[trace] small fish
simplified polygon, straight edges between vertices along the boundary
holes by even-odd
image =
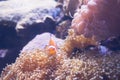
[[[50,33],[50,38],[48,46],[46,48],[47,52],[51,55],[55,55],[57,53],[57,49],[55,41],[52,39],[52,35]]]

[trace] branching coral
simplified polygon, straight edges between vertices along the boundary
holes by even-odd
[[[120,20],[120,2],[117,0],[89,0],[87,4],[86,5],[82,5],[80,9],[75,13],[74,18],[72,22],[72,26],[71,27],[75,30],[76,34],[82,34],[88,37],[90,37],[94,35],[95,35],[97,40],[105,39],[111,36],[116,36],[120,35],[120,27],[119,29],[120,23],[119,24]]]

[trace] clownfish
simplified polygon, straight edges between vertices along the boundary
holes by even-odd
[[[57,47],[55,42],[52,38],[52,35],[50,33],[50,39],[48,44],[46,48],[47,51],[49,55],[55,55],[57,52]]]

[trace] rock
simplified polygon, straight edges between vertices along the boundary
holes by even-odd
[[[56,7],[58,3],[53,0],[48,1],[46,0],[43,1],[37,0],[33,2],[32,0],[24,0],[19,1],[19,2],[18,4],[16,0],[8,0],[10,1],[1,2],[0,4],[1,8],[0,6],[1,11],[0,13],[1,17],[0,15],[0,20],[10,21],[11,22],[15,22],[16,24],[15,28],[17,33],[17,36],[21,37],[23,40],[24,41],[23,44],[25,44],[32,39],[38,34],[45,32],[49,32],[54,33],[55,31],[55,29],[57,21],[59,21],[63,14],[61,9],[60,7]],[[12,5],[7,5],[10,4]],[[29,3],[27,2],[29,1]],[[35,4],[37,5],[34,5]]]
[[[20,45],[20,41],[18,35],[17,37],[17,33],[15,29],[16,23],[11,21],[1,21],[0,24],[0,48],[5,48],[3,49],[7,48],[7,49],[19,46]]]
[[[48,17],[47,17],[44,22],[35,22],[31,24],[26,24],[28,23],[23,24],[19,24],[21,25],[25,28],[21,29],[18,30],[17,28],[17,35],[21,37],[22,37],[23,40],[28,42],[29,41],[34,38],[37,34],[40,34],[44,32],[49,32],[53,33],[55,30],[55,21]]]
[[[61,3],[63,3],[65,1],[63,0],[55,0]]]
[[[60,38],[65,39],[68,34],[68,29],[70,29],[71,21],[69,20],[64,20],[66,21],[62,21],[56,28],[56,37]]]
[[[109,50],[116,51],[120,50],[120,36],[116,37],[111,37],[105,40],[102,40],[100,43],[100,45],[106,46]]]
[[[40,35],[38,35],[32,40],[23,48],[21,52],[26,52],[33,51],[37,49],[42,49],[40,50],[46,49],[44,48],[48,45],[50,38],[50,34],[52,33],[44,33]],[[64,41],[62,39],[56,38],[53,34],[52,37],[53,39],[56,43],[58,48],[60,48],[60,47],[63,43]]]
[[[65,1],[60,0],[59,1],[63,2],[63,7],[66,14],[66,15],[73,16],[75,12],[76,12],[79,7],[81,7],[81,5],[85,3],[85,0],[63,0]],[[88,0],[86,0],[86,1],[87,1]],[[71,5],[72,5],[72,6],[71,7]]]
[[[30,27],[31,29],[31,25],[34,29],[36,27],[32,26],[35,24],[39,24],[39,28],[40,27],[44,27],[44,29],[43,31],[39,32],[42,33],[40,32],[45,32],[44,30],[47,29],[46,30],[46,33],[48,31],[48,32],[52,32],[55,31],[55,24],[57,21],[60,15],[61,9],[59,8],[46,9],[42,9],[36,8],[38,9],[33,10],[23,19],[19,21],[16,27],[17,32],[18,30],[18,34],[18,35],[22,35],[20,34],[19,33],[21,33],[21,31],[25,29],[25,33],[26,32],[28,28],[28,31]],[[40,28],[38,29],[41,30]],[[51,30],[52,29],[54,30]],[[49,29],[49,31],[48,30]]]
[[[54,22],[56,21],[60,18],[61,14],[62,11],[60,7],[55,7],[57,6],[57,2],[56,2],[53,0],[48,1],[46,0],[43,1],[37,0],[33,2],[32,0],[22,0],[18,2],[20,3],[17,3],[17,0],[8,0],[10,1],[1,2],[0,5],[1,12],[0,13],[1,17],[0,15],[0,20],[4,20],[16,22],[17,23],[16,30],[18,31],[18,36],[19,35],[22,35],[20,34],[19,33],[22,33],[19,31],[26,31],[29,27],[29,25],[31,29],[31,24],[33,28],[33,24],[39,23],[43,23],[48,24],[45,26],[48,26],[50,30],[51,26],[50,28],[49,24],[54,24],[53,23],[53,22],[51,23],[52,19]],[[49,19],[48,21],[48,17],[49,15]],[[39,25],[39,27],[43,27],[41,26]],[[52,26],[55,27],[55,25]],[[54,31],[53,29],[52,31]],[[37,5],[34,5],[35,4]],[[45,28],[46,30],[46,27]],[[24,29],[26,30],[23,30]]]

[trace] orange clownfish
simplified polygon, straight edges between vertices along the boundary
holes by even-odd
[[[51,35],[50,33],[50,38],[48,46],[46,48],[47,52],[51,55],[55,55],[57,53],[57,49],[55,41],[53,40]]]

